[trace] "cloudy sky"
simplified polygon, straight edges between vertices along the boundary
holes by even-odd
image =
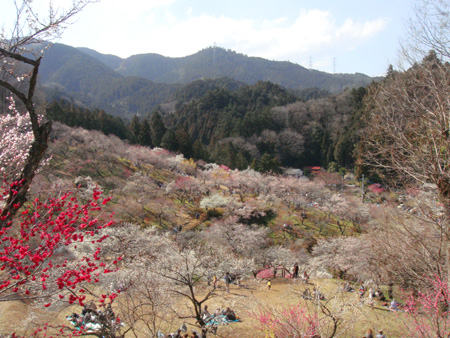
[[[405,22],[411,13],[412,0],[254,0],[102,0],[88,6],[66,30],[59,42],[78,47],[88,47],[106,54],[113,54],[124,58],[134,54],[155,53],[172,57],[186,56],[213,45],[251,56],[258,56],[272,60],[289,61],[308,67],[328,72],[350,73],[361,72],[372,76],[384,74],[390,62],[396,64],[399,41],[404,34]],[[8,9],[0,12],[0,22],[7,22]],[[53,0],[57,6],[67,0]],[[34,0],[38,4],[49,0]],[[14,0],[1,0],[12,4]]]

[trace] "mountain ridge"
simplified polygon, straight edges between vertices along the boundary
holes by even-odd
[[[186,95],[177,95],[177,92],[190,83],[197,81],[206,81],[195,91],[197,95],[207,90],[218,88],[238,88],[244,85],[253,85],[261,81],[274,83],[295,92],[311,88],[317,93],[325,91],[333,93],[340,92],[346,88],[363,87],[376,79],[360,74],[331,74],[307,69],[289,62],[270,61],[262,58],[250,57],[217,47],[208,48],[186,57],[178,58],[170,58],[157,54],[142,54],[123,59],[113,55],[103,54],[87,48],[77,48],[61,44],[55,44],[46,50],[40,67],[39,83],[47,91],[47,97],[50,101],[69,97],[91,108],[100,108],[115,116],[130,118],[134,115],[145,116],[158,106],[165,104],[172,105],[185,102]],[[188,94],[187,101],[191,98]]]
[[[116,57],[113,62],[111,55],[99,53],[91,49],[81,48],[82,51],[107,64],[115,66],[114,70],[124,76],[136,76],[143,77],[150,81],[169,84],[176,83],[187,83],[203,78],[229,77],[241,82],[251,85],[259,81],[268,81],[273,82],[289,89],[299,90],[316,87],[336,94],[346,88],[354,88],[367,85],[374,80],[378,80],[378,77],[371,77],[362,73],[347,74],[343,73],[332,74],[312,69],[308,69],[300,65],[287,61],[272,61],[259,57],[250,57],[237,52],[219,47],[208,47],[193,54],[182,57],[168,57],[155,53],[145,53],[133,55],[123,59]]]

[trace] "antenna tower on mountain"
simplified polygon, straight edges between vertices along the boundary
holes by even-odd
[[[215,65],[216,61],[216,42],[214,42],[213,47],[213,57],[212,64]]]
[[[313,57],[309,56],[309,69],[312,69],[312,58]]]
[[[336,57],[333,57],[333,73],[336,73]]]

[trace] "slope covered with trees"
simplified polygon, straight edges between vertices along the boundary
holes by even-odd
[[[278,165],[298,167],[309,165],[327,166],[332,162],[336,162],[338,167],[352,167],[354,163],[354,149],[359,137],[359,131],[362,125],[362,99],[365,93],[364,88],[344,92],[338,95],[303,102],[281,87],[269,82],[260,82],[255,85],[244,87],[234,92],[223,89],[217,89],[208,92],[202,97],[181,106],[173,113],[163,115],[167,127],[174,129],[181,127],[189,134],[192,144],[196,144],[196,148],[207,152],[211,160],[235,168],[246,169],[254,160],[259,161],[264,155],[276,160]],[[206,158],[201,154],[193,153],[195,158]]]
[[[321,91],[337,93],[347,88],[355,88],[369,84],[373,79],[362,74],[331,74],[307,69],[291,63],[270,61],[260,58],[252,58],[219,48],[208,48],[193,55],[182,58],[168,58],[154,54],[142,54],[123,59],[110,55],[106,55],[84,48],[78,49],[60,44],[54,44],[45,50],[38,82],[45,87],[50,101],[65,98],[73,98],[92,109],[99,108],[128,119],[135,114],[143,116],[146,112],[161,104],[173,101],[173,95],[185,84],[199,80],[217,79],[215,87],[237,88],[243,84],[253,85],[260,81],[269,81],[295,91],[305,90],[302,95],[307,96],[306,91],[310,88],[317,88],[316,93]],[[174,100],[183,96],[179,94]]]
[[[106,291],[112,285],[126,285],[127,290],[113,296],[111,301],[115,314],[127,324],[117,332],[130,329],[137,334],[174,330],[184,321],[191,328],[204,319],[200,316],[202,306],[230,302],[237,306],[241,288],[232,284],[232,293],[228,294],[222,281],[217,288],[207,282],[211,274],[221,277],[227,272],[240,275],[242,285],[251,285],[258,296],[266,286],[252,279],[252,272],[266,266],[284,266],[290,270],[296,261],[311,277],[310,283],[317,283],[316,277],[332,276],[344,278],[356,287],[351,280],[373,280],[387,293],[387,284],[391,282],[404,287],[422,288],[438,268],[431,263],[440,249],[432,245],[433,236],[422,236],[426,220],[397,208],[400,196],[368,189],[364,205],[356,188],[349,187],[338,174],[321,173],[312,181],[261,174],[251,170],[240,171],[213,164],[198,163],[162,149],[129,145],[115,137],[55,124],[50,150],[54,157],[37,177],[29,196],[33,199],[44,191],[72,186],[76,182],[81,197],[95,186],[114,196],[105,208],[105,212],[114,212],[115,224],[105,231],[108,236],[102,245],[105,257],[122,257],[118,270],[109,273],[106,280],[89,289],[94,296],[87,298],[101,306],[102,292],[110,303]],[[301,305],[310,316],[323,306],[331,315],[317,322],[315,329],[332,338],[334,319],[339,318],[336,333],[361,332],[362,328],[355,324],[376,325],[398,319],[395,313],[388,313],[380,319],[384,311],[362,306],[358,297],[348,297],[339,290],[321,288],[328,301],[317,303],[291,296],[305,291],[304,284],[292,283],[290,300]],[[248,327],[257,323],[242,310],[240,314],[245,326],[220,328],[218,332],[227,332],[231,336],[265,337]],[[47,311],[70,313],[80,311],[59,298],[57,291]],[[411,207],[423,199],[433,200],[434,194],[417,193],[402,201]],[[428,255],[409,249],[427,244]],[[396,323],[387,333],[394,335],[402,330]],[[257,312],[262,303],[249,304],[247,299],[247,307]],[[261,307],[261,311],[272,311],[273,316],[280,316],[276,309]],[[374,317],[371,313],[361,317],[366,308],[380,313]],[[403,238],[396,246],[385,238]],[[407,300],[405,296],[396,288],[394,297]],[[140,316],[137,308],[147,308],[147,316]],[[183,296],[192,287],[193,297]],[[427,274],[418,280],[417,270]],[[334,288],[341,289],[343,282],[338,282]],[[57,334],[50,326],[48,333]],[[423,237],[419,244],[416,236]],[[153,305],[147,306],[150,299]]]

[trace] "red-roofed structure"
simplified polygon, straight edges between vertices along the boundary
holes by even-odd
[[[274,276],[274,267],[268,267],[259,271],[256,275],[257,278],[264,279],[273,278]],[[292,278],[292,273],[288,271],[289,270],[282,266],[278,266],[277,268],[277,272],[276,277]]]
[[[304,171],[308,171],[312,174],[316,174],[322,170],[322,167],[318,166],[305,166],[304,169]]]

